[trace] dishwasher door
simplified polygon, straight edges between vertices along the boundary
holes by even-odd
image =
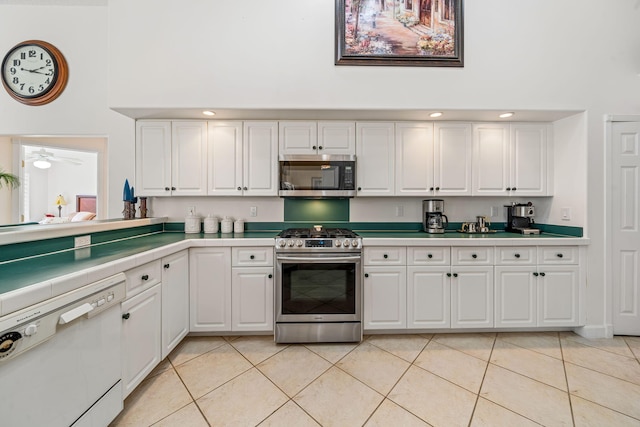
[[[84,301],[69,305],[53,315],[57,324],[55,334],[44,342],[0,364],[0,400],[2,407],[0,424],[8,426],[39,426],[66,427],[72,425],[78,420],[78,425],[105,426],[122,410],[121,377],[121,315],[120,304],[116,302],[95,315],[86,314],[73,318],[64,325],[63,315],[73,309],[92,302],[92,296]]]

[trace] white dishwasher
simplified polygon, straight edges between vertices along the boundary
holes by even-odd
[[[125,296],[125,276],[121,273],[0,318],[0,424],[13,427],[26,426],[94,426],[105,427],[122,409],[121,372],[121,311],[119,307]]]

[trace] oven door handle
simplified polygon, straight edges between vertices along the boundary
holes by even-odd
[[[305,257],[283,256],[277,256],[277,260],[296,261],[313,261],[317,262],[338,261],[360,261],[362,256],[348,256],[340,257],[342,256],[322,257]]]

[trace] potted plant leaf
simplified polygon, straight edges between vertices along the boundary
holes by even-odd
[[[9,173],[4,171],[1,167],[0,169],[0,190],[5,185],[12,188],[17,188],[20,184],[18,176]]]

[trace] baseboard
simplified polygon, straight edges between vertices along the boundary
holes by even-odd
[[[588,339],[609,338],[613,338],[613,327],[609,323],[604,325],[588,325],[576,328],[574,330],[575,333],[583,337]]]

